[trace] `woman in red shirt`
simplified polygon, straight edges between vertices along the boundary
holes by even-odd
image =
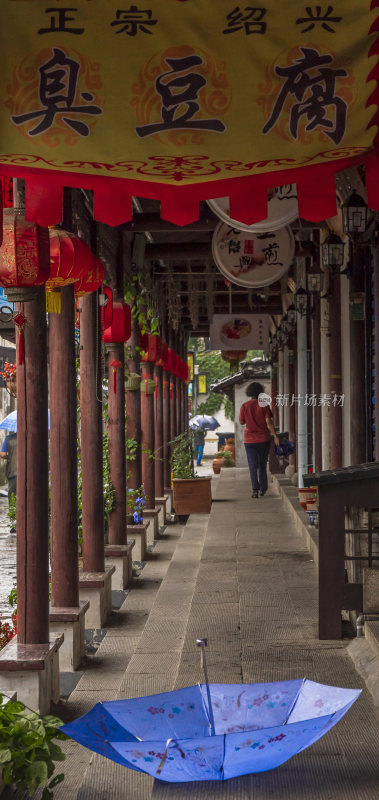
[[[267,490],[267,463],[270,446],[270,432],[273,436],[275,444],[279,446],[279,441],[274,428],[270,406],[260,406],[258,399],[259,395],[264,393],[264,388],[260,383],[254,382],[247,388],[246,393],[250,399],[241,406],[239,420],[240,424],[246,425],[244,433],[244,441],[250,473],[252,486],[252,498],[263,497]]]

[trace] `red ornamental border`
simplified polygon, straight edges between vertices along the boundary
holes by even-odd
[[[126,222],[133,217],[132,196],[158,200],[161,204],[161,217],[179,226],[183,226],[199,219],[199,201],[225,196],[230,198],[230,216],[250,225],[267,217],[267,190],[283,184],[297,184],[299,217],[317,223],[337,214],[335,183],[335,174],[348,168],[362,164],[366,167],[366,183],[369,208],[379,211],[379,131],[374,142],[374,150],[370,152],[358,147],[346,148],[346,157],[335,160],[329,152],[330,161],[321,164],[290,167],[283,170],[266,172],[260,175],[241,176],[187,185],[170,185],[154,181],[81,174],[34,168],[29,166],[0,165],[0,173],[5,177],[26,178],[26,218],[43,226],[54,225],[62,221],[63,191],[64,186],[94,190],[94,218],[100,222],[113,226]],[[370,124],[379,126],[379,60],[370,73],[368,80],[375,80],[377,85],[366,105],[375,105],[376,109]],[[379,55],[379,35],[370,48],[370,55]],[[368,33],[379,33],[379,14]],[[371,9],[379,7],[379,0],[372,0]],[[287,164],[289,159],[279,159],[278,164]],[[259,165],[263,168],[268,163],[262,160]]]

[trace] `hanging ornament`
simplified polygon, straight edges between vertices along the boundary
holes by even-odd
[[[93,254],[86,242],[73,234],[57,226],[49,229],[50,247],[50,276],[46,283],[46,289],[49,291],[55,290],[67,285],[86,279],[92,268]]]
[[[231,351],[221,351],[221,355],[223,360],[231,364],[231,371],[238,368],[240,361],[243,361],[247,354],[247,351],[235,351],[229,350]]]
[[[19,312],[14,318],[13,320],[18,329],[18,364],[21,365],[24,363],[25,350],[24,335],[24,327],[27,321],[27,320],[23,313]]]
[[[25,300],[25,294],[22,290],[27,289],[44,284],[50,276],[50,253],[48,229],[43,228],[32,222],[26,221],[23,209],[15,208],[6,208],[4,212],[4,235],[2,244],[0,248],[0,285],[7,289],[7,297],[14,299]],[[16,296],[14,290],[21,290]],[[32,299],[33,293],[27,298]]]
[[[123,367],[122,361],[114,359],[110,364],[109,366],[112,368],[113,372],[113,393],[116,394],[117,388],[117,374],[116,370]]]
[[[104,279],[104,268],[102,263],[99,258],[98,258],[92,254],[91,266],[86,276],[75,284],[75,296],[78,297],[84,296],[98,290]]]

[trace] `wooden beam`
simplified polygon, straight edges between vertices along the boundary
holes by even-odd
[[[199,219],[185,226],[181,227],[162,219],[159,213],[145,213],[135,214],[133,219],[119,226],[117,229],[123,232],[148,232],[153,233],[157,232],[162,233],[176,233],[184,236],[189,232],[204,232],[213,231],[219,221],[218,217],[210,212],[200,214]]]

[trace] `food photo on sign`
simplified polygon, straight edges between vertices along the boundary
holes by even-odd
[[[263,314],[255,314],[239,316],[232,314],[214,314],[210,329],[210,343],[211,349],[218,350],[232,350],[267,349],[269,341],[269,315]]]

